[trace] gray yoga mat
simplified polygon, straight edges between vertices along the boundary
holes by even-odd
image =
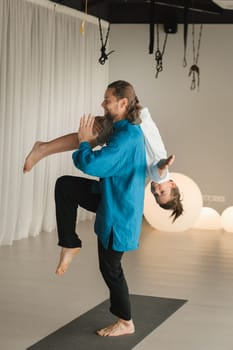
[[[95,330],[103,328],[114,322],[115,318],[109,313],[109,299],[103,302],[59,329],[28,348],[27,350],[100,350],[130,350],[140,342],[157,327],[181,307],[187,300],[135,295],[131,295],[132,315],[135,324],[136,330],[135,334],[116,337],[100,337],[95,334]]]

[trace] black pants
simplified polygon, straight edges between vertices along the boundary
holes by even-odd
[[[79,206],[89,211],[96,212],[102,195],[93,192],[93,187],[95,180],[70,176],[63,176],[57,180],[55,188],[55,193],[56,215],[58,235],[58,245],[69,248],[81,247],[81,241],[75,231],[77,215],[77,210]],[[124,253],[112,250],[112,234],[111,237],[108,249],[104,248],[100,240],[98,240],[98,248],[99,264],[100,270],[110,292],[110,311],[116,316],[125,320],[131,320],[131,314],[128,288],[121,265],[121,260]]]

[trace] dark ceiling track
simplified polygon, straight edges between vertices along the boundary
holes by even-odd
[[[111,23],[122,23],[132,24],[141,23],[150,24],[150,15],[151,1],[149,0],[88,0],[88,14],[107,21]],[[195,0],[189,9],[189,13],[192,13],[192,22],[188,23],[196,23],[233,24],[233,11],[223,9],[210,0]],[[172,14],[172,19],[175,16],[177,24],[184,24],[184,6],[187,0],[154,0],[156,11],[154,14],[154,23],[163,23],[168,13]],[[83,0],[50,0],[51,2],[64,5],[84,12],[85,5]]]
[[[105,3],[107,3],[108,5],[109,1],[105,0],[92,0],[94,1],[89,0],[88,3],[89,7],[94,7],[92,6],[99,5]],[[85,1],[81,1],[84,3],[85,3]]]

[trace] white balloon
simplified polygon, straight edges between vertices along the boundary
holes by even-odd
[[[184,211],[182,215],[176,219],[176,220],[173,224],[170,216],[173,211],[163,209],[157,204],[153,195],[150,190],[150,182],[146,187],[145,193],[144,210],[144,216],[150,225],[155,228],[162,231],[180,232],[185,231],[191,228],[196,221],[200,214],[203,202],[201,193],[199,188],[195,182],[184,174],[176,173],[171,173],[171,177],[175,183],[176,183],[180,190]]]
[[[202,229],[214,230],[221,229],[222,227],[220,214],[215,210],[213,208],[207,207],[203,207],[201,210],[200,216],[199,217],[195,223],[193,227],[193,228]]]
[[[233,206],[226,208],[223,212],[221,216],[221,221],[223,229],[227,232],[232,232],[233,234]]]

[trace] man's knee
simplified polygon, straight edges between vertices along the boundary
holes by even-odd
[[[68,190],[70,186],[71,178],[71,176],[65,176],[67,175],[60,177],[56,180],[55,189],[55,197],[56,201],[60,199],[58,198],[63,198],[65,194],[67,194],[69,192]]]
[[[68,175],[66,175],[59,177],[56,181],[55,187],[55,191],[58,191],[64,188],[64,187],[68,187],[67,186],[70,182],[72,177]]]

